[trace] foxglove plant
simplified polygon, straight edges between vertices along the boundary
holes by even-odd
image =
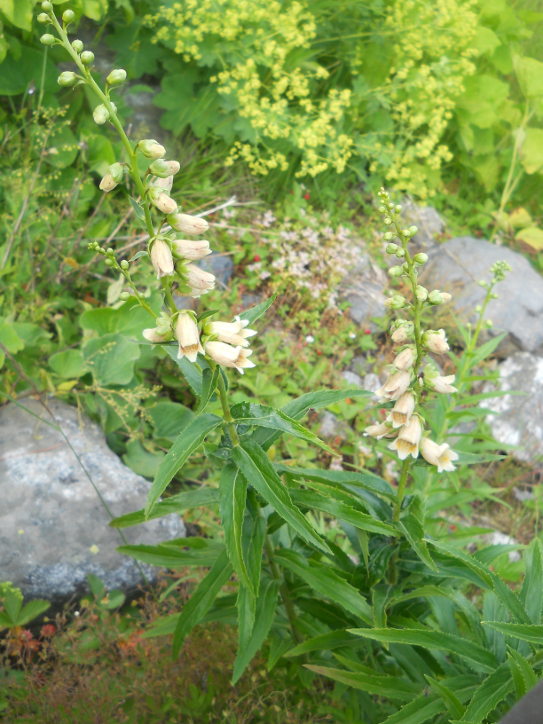
[[[359,471],[296,467],[296,461],[282,459],[271,449],[285,433],[317,446],[329,456],[335,452],[298,421],[310,410],[372,393],[360,389],[316,390],[291,401],[280,410],[247,401],[230,406],[226,367],[242,373],[253,365],[249,343],[256,332],[249,327],[272,305],[273,297],[230,321],[214,321],[211,314],[177,310],[173,294],[199,298],[213,291],[215,278],[194,264],[211,252],[207,241],[178,238],[178,234],[199,236],[209,228],[202,218],[181,213],[170,194],[179,163],[165,160],[166,149],[153,138],[132,143],[123,130],[110,94],[127,79],[122,69],[111,71],[103,91],[90,74],[94,58],[80,40],[68,41],[67,29],[76,17],[67,9],[58,23],[51,2],[43,2],[39,22],[52,25],[59,38],[47,33],[41,39],[45,45],[62,44],[77,65],[79,73],[64,71],[58,81],[64,88],[86,83],[100,98],[93,117],[98,125],[111,124],[120,135],[127,157],[110,166],[100,185],[107,194],[130,175],[140,197],[130,203],[149,234],[148,254],[163,294],[165,308],[157,315],[132,280],[129,260],[118,262],[114,250],[91,244],[109,267],[121,273],[132,293],[123,292],[123,299],[140,304],[154,319],[140,343],[160,346],[176,363],[198,399],[197,409],[182,420],[177,438],[160,464],[143,509],[117,518],[110,525],[122,528],[201,506],[218,508],[223,534],[215,539],[189,537],[152,546],[130,544],[117,549],[143,562],[169,569],[194,567],[203,569],[198,584],[181,611],[158,622],[144,637],[173,634],[172,654],[176,657],[192,628],[202,621],[219,621],[239,626],[239,645],[232,678],[237,681],[259,649],[267,642],[269,669],[281,659],[306,685],[315,672],[336,680],[358,695],[356,718],[380,724],[388,712],[390,724],[421,724],[434,718],[475,723],[496,721],[492,711],[504,711],[533,684],[543,656],[540,640],[543,549],[537,538],[528,553],[526,586],[518,599],[488,566],[438,538],[428,530],[424,496],[414,487],[405,495],[411,466],[420,455],[436,473],[452,470],[458,457],[444,441],[446,425],[429,437],[422,412],[432,395],[446,400],[445,418],[454,406],[454,375],[441,376],[431,363],[422,367],[426,354],[445,354],[449,348],[444,330],[422,330],[422,309],[447,302],[450,295],[418,285],[417,273],[428,257],[409,253],[408,242],[417,230],[399,228],[400,209],[383,189],[379,194],[386,225],[396,231],[386,231],[387,251],[404,261],[390,270],[393,277],[405,277],[412,289],[412,302],[397,293],[386,302],[390,310],[410,310],[410,319],[397,319],[390,330],[393,342],[400,345],[387,380],[377,394],[389,412],[385,421],[367,427],[366,434],[385,441],[403,464],[398,488],[366,469]],[[203,452],[220,479],[160,500],[172,480],[194,452]],[[474,334],[465,333],[467,362],[458,363],[463,387],[471,368],[495,347],[474,351],[484,311],[493,294],[491,283]],[[338,520],[352,551],[350,555],[311,521],[308,511]],[[485,627],[471,600],[459,588],[474,585],[484,592]],[[472,453],[470,464],[497,458]],[[138,153],[150,163],[141,178]],[[222,409],[222,415],[205,411],[212,404]],[[329,667],[333,656],[343,669]],[[503,265],[495,270],[495,279],[505,271]],[[376,694],[384,705],[375,706]]]

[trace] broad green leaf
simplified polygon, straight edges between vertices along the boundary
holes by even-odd
[[[338,604],[348,611],[371,625],[373,621],[373,614],[370,606],[357,590],[332,570],[319,563],[310,563],[300,554],[292,550],[281,549],[276,552],[274,557],[280,564],[299,576],[318,593]]]
[[[177,357],[178,349],[177,345],[175,346],[163,345],[162,347],[170,357],[177,365],[181,370],[187,382],[193,391],[198,397],[202,397],[202,388],[203,384],[202,377],[202,373],[194,364],[190,363],[186,357],[179,359]],[[200,366],[202,366],[201,361],[199,358]]]
[[[525,96],[530,99],[540,99],[543,95],[543,63],[536,59],[525,56],[514,55],[513,61],[515,70],[519,84]]]
[[[291,498],[296,505],[306,507],[325,512],[337,518],[345,521],[360,529],[385,535],[393,536],[398,533],[395,528],[353,508],[328,496],[311,491],[296,489],[290,489]]]
[[[259,507],[251,499],[251,493],[249,496],[248,505],[245,509],[242,532],[242,551],[248,578],[251,584],[251,590],[243,585],[239,586],[236,605],[237,609],[239,650],[242,651],[246,649],[253,631],[256,612],[256,597],[259,593],[263,547],[266,533],[266,520]]]
[[[186,637],[208,611],[222,588],[226,584],[233,572],[233,568],[224,549],[205,578],[203,579],[184,606],[177,622],[172,645],[172,654],[175,658],[179,653]]]
[[[273,295],[263,302],[249,309],[244,311],[239,315],[241,319],[246,320],[249,322],[248,326],[251,327],[254,322],[264,315],[277,298],[278,293],[276,291]]]
[[[248,642],[245,648],[238,651],[235,662],[232,680],[232,684],[235,684],[239,679],[254,656],[261,647],[268,634],[272,624],[277,604],[277,598],[280,582],[269,578],[262,582],[260,587],[260,591],[257,599],[255,621],[252,633]]]
[[[372,695],[386,697],[394,700],[405,701],[410,701],[420,693],[421,689],[420,684],[406,681],[394,676],[387,676],[375,675],[359,672],[352,672],[344,670],[320,666],[305,665],[306,668],[314,672],[328,677],[352,687],[366,692]]]
[[[520,640],[539,645],[543,645],[543,625],[509,623],[488,621],[484,621],[483,624],[504,634]]]
[[[286,656],[291,657],[298,656],[310,652],[319,650],[326,651],[344,647],[355,648],[363,648],[365,645],[361,638],[343,630],[334,631],[311,638],[289,650]]]
[[[122,456],[123,462],[127,465],[137,474],[150,479],[154,478],[165,455],[164,451],[158,450],[152,452],[145,449],[139,439],[136,438],[128,442],[126,446],[127,452]]]
[[[161,464],[148,495],[145,508],[145,515],[149,515],[160,497],[174,476],[181,468],[190,456],[202,443],[208,433],[223,422],[222,418],[209,414],[205,414],[188,422],[181,432],[177,440],[172,446]]]
[[[255,489],[294,530],[305,540],[325,552],[329,552],[326,544],[291,500],[287,489],[273,467],[268,457],[261,447],[251,440],[247,440],[240,446],[234,446],[231,455],[245,477]]]
[[[77,378],[83,374],[85,367],[83,356],[80,350],[71,349],[65,351],[56,353],[49,358],[48,363],[52,370],[57,374],[65,379],[72,379]]]
[[[466,661],[477,670],[492,672],[498,667],[498,663],[494,655],[486,649],[472,642],[454,635],[431,630],[395,629],[375,629],[371,630],[361,629],[349,629],[351,633],[384,643],[397,643],[423,647],[428,649],[448,651],[457,655]]]
[[[140,524],[150,520],[185,511],[196,507],[213,505],[219,502],[219,490],[211,488],[201,488],[196,490],[184,492],[168,498],[158,503],[153,509],[149,516],[146,518],[144,509],[118,517],[111,521],[109,525],[114,528],[125,528]]]
[[[185,538],[178,541],[178,548],[174,547],[171,541],[166,544],[160,544],[156,546],[138,545],[129,545],[121,546],[116,549],[119,553],[126,554],[138,560],[151,565],[174,569],[189,566],[208,567],[213,565],[225,549],[223,544],[208,541],[202,538]],[[189,548],[188,552],[183,548]]]
[[[222,470],[219,486],[220,504],[220,513],[225,536],[225,543],[229,559],[241,583],[250,593],[254,598],[256,594],[251,580],[248,575],[243,555],[242,544],[242,531],[246,506],[247,486],[247,479],[240,472],[237,466],[233,463],[229,463]]]
[[[31,31],[32,27],[34,0],[0,0],[0,9],[10,23],[19,28],[25,31]]]
[[[543,599],[543,548],[541,543],[538,538],[534,538],[526,550],[525,555],[525,561],[526,571],[525,576],[519,597],[525,609],[533,624],[541,624],[541,618]]]
[[[140,357],[140,349],[120,334],[114,333],[89,340],[82,350],[86,365],[91,371],[96,382],[100,385],[106,386],[111,385],[128,385],[133,378],[135,361]]]
[[[531,174],[535,173],[541,170],[543,166],[543,130],[538,128],[527,128],[525,132],[526,134],[521,149],[521,156],[523,165],[526,173]],[[543,71],[543,62],[541,65]]]
[[[533,249],[538,252],[543,250],[543,230],[537,227],[531,227],[520,230],[515,236],[515,241],[521,241],[529,246]],[[542,135],[543,131],[541,131]]]
[[[285,405],[280,411],[290,418],[297,420],[301,419],[310,409],[320,409],[329,405],[349,398],[365,396],[372,396],[373,393],[357,388],[352,389],[333,390],[325,389],[307,393]],[[284,433],[276,431],[272,432],[265,429],[261,429],[256,431],[252,436],[253,440],[260,444],[266,451],[275,442]]]
[[[173,442],[177,439],[180,433],[194,417],[194,413],[187,407],[181,404],[169,401],[162,401],[150,408],[146,408],[146,412],[151,418],[155,431],[156,438],[165,438]]]
[[[280,474],[285,473],[308,480],[334,485],[352,485],[385,497],[392,499],[396,499],[396,493],[392,486],[385,480],[372,473],[359,473],[343,471],[338,471],[326,470],[315,468],[304,469],[282,464],[276,464],[275,467]]]
[[[528,691],[536,685],[538,679],[530,663],[516,650],[509,648],[507,655],[518,699],[522,698]]]
[[[220,371],[220,367],[218,366],[213,370],[210,368],[203,370],[202,381],[202,391],[198,408],[197,415],[201,415],[204,411],[211,399],[217,387]]]
[[[254,403],[240,403],[232,407],[232,414],[238,424],[243,424],[267,428],[274,430],[279,430],[283,433],[287,433],[305,441],[320,447],[331,454],[335,454],[333,450],[313,433],[307,429],[295,420],[290,418],[281,411],[277,411],[272,408]]]
[[[33,600],[24,605],[17,618],[16,622],[17,626],[25,626],[50,608],[51,604],[50,602],[43,600]]]
[[[476,690],[464,714],[464,720],[471,721],[481,722],[507,695],[514,687],[514,683],[511,674],[508,662],[505,662],[485,679],[481,686]]]

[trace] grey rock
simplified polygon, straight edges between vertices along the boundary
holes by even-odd
[[[350,305],[348,312],[353,321],[362,326],[369,328],[372,332],[378,329],[377,325],[371,321],[372,317],[380,318],[384,316],[387,311],[384,303],[387,298],[384,291],[388,278],[384,271],[372,261],[368,254],[361,254],[358,261],[343,279],[339,288],[341,301],[348,301]]]
[[[503,396],[482,401],[480,405],[495,413],[488,415],[487,420],[497,441],[502,443],[516,446],[513,454],[516,458],[524,462],[532,463],[543,456],[543,357],[525,352],[515,354],[499,365],[499,388],[505,392],[520,392],[525,394],[517,395],[507,394]],[[489,391],[491,386],[487,385],[484,391]]]
[[[368,391],[375,392],[380,389],[383,383],[378,375],[374,373],[369,373],[364,377],[363,384],[363,388]]]
[[[241,301],[244,311],[253,307],[263,302],[265,297],[261,294],[247,293],[242,295]]]
[[[222,254],[214,251],[211,255],[209,255],[197,263],[198,266],[205,271],[212,273],[216,276],[216,282],[218,287],[226,288],[233,276],[234,272],[234,263],[232,259],[229,255]]]
[[[359,387],[363,388],[363,379],[356,373],[349,370],[344,370],[340,375],[341,378],[350,385]]]
[[[417,247],[417,251],[426,251],[436,245],[435,238],[443,233],[445,225],[443,220],[435,208],[429,206],[423,207],[419,206],[412,201],[403,199],[402,202],[403,209],[402,214],[402,226],[415,225],[419,229],[413,240],[414,243]]]
[[[90,572],[101,578],[107,589],[117,588],[129,593],[134,591],[143,579],[134,559],[116,552],[116,547],[124,544],[119,531],[108,526],[110,518],[99,498],[98,492],[115,517],[144,507],[150,483],[130,470],[107,446],[102,430],[78,410],[58,400],[50,399],[48,405],[77,454],[78,459],[59,431],[47,424],[53,420],[38,401],[30,399],[22,402],[38,419],[16,405],[8,404],[0,413],[0,580],[9,580],[29,598],[44,598],[58,605],[72,596],[88,592],[86,576]],[[175,514],[124,530],[128,543],[154,545],[164,540],[185,537],[184,522]],[[156,578],[157,568],[141,565],[150,582]],[[97,490],[86,476],[82,464],[88,472]]]
[[[321,422],[319,430],[320,437],[327,438],[339,437],[344,441],[347,437],[347,424],[331,412],[329,411],[324,411],[321,415],[320,420]]]
[[[497,260],[507,261],[513,269],[495,289],[500,298],[489,303],[485,317],[492,320],[494,327],[488,332],[491,336],[507,330],[508,336],[500,345],[501,356],[507,356],[519,350],[536,351],[543,343],[543,279],[522,255],[502,246],[497,246],[487,241],[471,237],[457,237],[429,252],[429,260],[421,277],[421,283],[430,289],[437,288],[452,294],[455,311],[466,318],[473,318],[475,306],[483,302],[486,292],[478,283],[482,278],[489,282],[492,276],[489,269]]]

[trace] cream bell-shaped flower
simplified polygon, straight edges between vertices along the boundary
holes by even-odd
[[[455,468],[453,461],[458,460],[458,455],[455,451],[451,450],[447,442],[440,445],[428,438],[423,438],[420,443],[420,450],[424,459],[432,465],[437,466],[438,474],[444,471],[449,472],[453,472]]]
[[[393,363],[395,368],[401,370],[406,370],[411,367],[412,367],[416,357],[415,351],[411,348],[407,347],[399,354],[398,354]]]
[[[422,427],[419,417],[415,415],[411,417],[409,423],[401,428],[397,438],[387,448],[396,451],[400,460],[405,460],[410,454],[413,458],[417,458],[419,454],[419,445],[422,434]]]
[[[209,241],[197,239],[193,240],[178,239],[173,242],[174,251],[180,256],[191,261],[196,261],[212,253],[210,248]]]
[[[156,198],[151,197],[152,202],[156,206],[158,210],[165,214],[171,214],[175,212],[178,208],[176,202],[163,192],[159,194]]]
[[[392,428],[398,428],[408,424],[415,409],[415,398],[411,392],[405,392],[396,402],[394,407],[386,419],[392,423]]]
[[[195,298],[196,297],[206,293],[215,287],[215,276],[212,274],[203,270],[191,263],[190,263],[185,266],[185,272],[187,276],[187,283],[193,290]]]
[[[408,333],[404,326],[399,326],[401,327],[396,328],[391,335],[392,340],[396,343],[400,344],[406,342],[409,338]]]
[[[173,185],[173,175],[164,178],[156,177],[153,181],[151,185],[154,187],[163,189],[165,191],[169,194],[171,192]]]
[[[411,379],[410,371],[400,370],[389,376],[384,385],[378,390],[375,393],[381,401],[396,400],[406,391],[409,386]]]
[[[455,375],[443,376],[438,375],[428,379],[426,379],[427,384],[431,387],[437,392],[443,394],[451,394],[458,391],[451,383],[455,381]]]
[[[365,428],[364,436],[370,436],[378,440],[379,440],[386,436],[391,436],[397,434],[397,431],[390,427],[390,426],[383,422],[378,424],[371,425]]]
[[[245,347],[249,346],[248,338],[253,336],[257,333],[255,330],[247,329],[248,320],[243,320],[237,315],[235,322],[231,323],[216,321],[210,322],[206,327],[206,332],[217,336],[219,341],[238,346]]]
[[[198,327],[191,314],[182,312],[178,315],[175,330],[175,335],[179,344],[179,348],[177,358],[181,359],[186,356],[190,362],[195,363],[199,352],[203,355],[205,354],[200,341]]]
[[[443,354],[450,350],[447,340],[445,331],[441,329],[437,331],[429,330],[422,335],[422,344],[431,352],[437,354]]]
[[[165,276],[170,276],[174,274],[174,263],[172,253],[169,244],[161,239],[155,239],[152,244],[150,254],[152,264],[157,274],[158,279]]]
[[[167,335],[160,335],[155,328],[149,328],[143,330],[142,334],[144,338],[151,342],[156,344],[165,342]]]
[[[186,214],[178,213],[168,217],[167,221],[172,227],[174,229],[180,232],[197,235],[203,233],[208,230],[209,226],[208,222],[204,219],[200,217],[197,217]]]
[[[244,374],[244,368],[250,368],[256,365],[246,358],[252,354],[252,350],[243,349],[241,346],[234,347],[221,341],[210,341],[205,344],[205,351],[214,361],[223,366],[237,369],[242,374]]]

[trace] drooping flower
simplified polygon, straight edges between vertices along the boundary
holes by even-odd
[[[399,353],[396,357],[393,364],[396,369],[402,370],[406,370],[411,367],[412,367],[415,360],[416,354],[414,350],[410,347],[406,347],[401,353]]]
[[[422,340],[423,345],[430,351],[436,354],[443,354],[450,349],[447,340],[445,331],[441,329],[437,331],[429,330],[424,333]]]
[[[411,392],[405,392],[396,402],[394,407],[387,418],[388,421],[392,422],[393,428],[398,428],[408,424],[415,409],[415,398]]]
[[[198,351],[203,355],[204,351],[200,342],[198,327],[191,314],[182,311],[178,316],[175,331],[175,335],[179,343],[179,348],[177,358],[182,359],[185,355],[191,363],[196,362]]]
[[[235,322],[231,323],[216,321],[210,322],[206,327],[206,332],[217,336],[219,341],[238,346],[245,347],[249,346],[248,338],[253,336],[257,333],[255,330],[247,329],[248,324],[248,320],[243,320],[237,315]]]
[[[184,272],[187,276],[187,282],[194,292],[191,296],[198,297],[206,293],[215,287],[215,276],[212,274],[203,270],[191,263],[185,265]]]
[[[212,253],[209,245],[209,241],[197,239],[192,240],[178,239],[173,242],[174,251],[180,256],[186,259],[193,261],[199,260],[207,255]]]
[[[150,342],[158,344],[167,341],[167,337],[170,335],[163,335],[159,334],[156,328],[143,329],[142,336]]]
[[[157,274],[158,279],[165,276],[170,276],[174,274],[174,263],[172,253],[169,244],[161,239],[156,239],[152,242],[150,254],[152,264]]]
[[[417,458],[419,453],[419,445],[422,434],[422,428],[420,420],[418,416],[414,414],[411,418],[408,424],[401,427],[398,437],[387,447],[391,450],[396,450],[400,460],[405,460],[410,454],[413,458]]]
[[[447,442],[440,445],[428,438],[423,438],[420,443],[420,451],[425,460],[432,465],[437,466],[438,474],[444,471],[451,472],[455,470],[453,462],[458,459],[458,455],[455,451],[451,450]]]
[[[179,232],[198,235],[208,230],[209,226],[208,222],[204,218],[193,216],[186,214],[179,213],[168,216],[167,220],[171,227]]]
[[[371,425],[365,428],[364,435],[373,437],[379,440],[386,436],[391,436],[398,433],[395,430],[385,423],[385,422],[377,424]]]
[[[451,383],[455,381],[455,375],[443,376],[438,375],[425,380],[436,392],[444,394],[451,394],[458,391]]]
[[[396,400],[406,391],[409,386],[411,379],[410,371],[405,370],[398,370],[397,372],[389,376],[384,385],[378,390],[375,393],[381,401]]]
[[[177,203],[163,191],[161,192],[159,185],[154,185],[149,190],[149,197],[152,202],[157,208],[160,211],[165,214],[173,214],[177,209]]]
[[[244,349],[240,346],[234,347],[228,344],[218,341],[210,341],[205,344],[205,351],[214,361],[223,366],[237,369],[242,374],[244,374],[244,368],[255,367],[254,363],[247,359],[252,353],[252,350]]]

